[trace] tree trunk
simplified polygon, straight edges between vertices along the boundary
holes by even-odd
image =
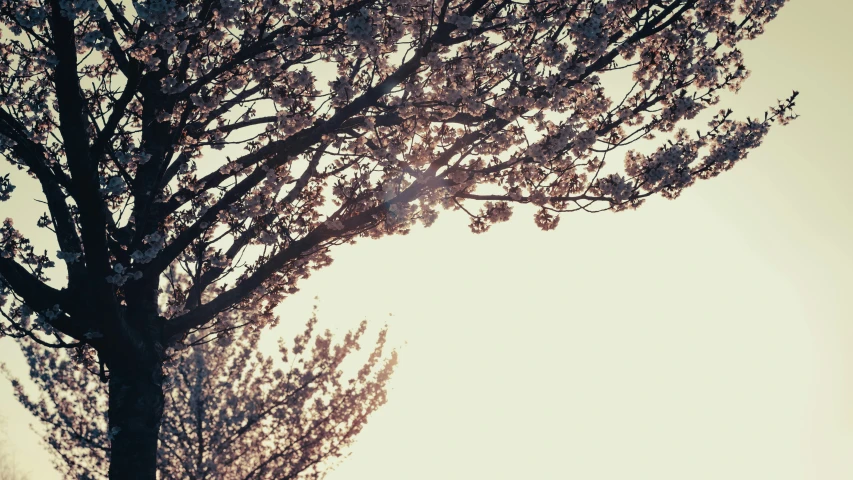
[[[109,384],[109,423],[111,442],[111,453],[109,475],[110,480],[154,480],[156,476],[158,437],[164,402],[162,364],[148,364],[141,362],[141,365],[118,368],[111,366]]]

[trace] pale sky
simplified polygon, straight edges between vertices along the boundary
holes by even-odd
[[[346,459],[328,480],[457,480],[488,479],[668,480],[701,479],[845,480],[853,478],[853,255],[853,223],[851,219],[853,158],[848,149],[853,101],[850,45],[845,42],[853,7],[848,1],[792,0],[758,40],[742,45],[752,75],[739,95],[724,98],[740,117],[756,115],[797,88],[800,118],[787,127],[775,127],[761,148],[731,171],[690,188],[677,201],[655,199],[634,212],[565,215],[555,232],[538,232],[530,213],[518,208],[513,220],[477,237],[469,232],[464,217],[446,212],[432,228],[336,249],[335,263],[301,284],[302,290],[282,305],[283,324],[270,340],[302,326],[317,295],[321,324],[345,331],[365,317],[376,327],[389,322],[392,342],[403,347],[387,405],[374,415]],[[59,479],[5,383],[0,383],[0,406],[17,460],[38,480]],[[0,340],[0,358],[22,373],[23,362],[10,340]]]

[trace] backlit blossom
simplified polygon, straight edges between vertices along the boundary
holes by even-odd
[[[0,226],[0,334],[34,339],[61,348],[88,348],[86,356],[104,361],[119,389],[130,388],[150,406],[163,397],[165,353],[201,330],[229,349],[234,329],[258,330],[279,320],[273,311],[316,270],[331,265],[336,245],[408,232],[418,222],[431,226],[442,209],[464,211],[478,234],[520,212],[548,231],[569,211],[631,210],[653,194],[675,199],[689,186],[733,168],[763,141],[772,125],[793,120],[796,92],[763,112],[717,111],[724,91],[737,92],[750,75],[739,43],[760,35],[786,0],[554,1],[531,2],[390,0],[301,1],[263,0],[101,2],[97,0],[0,0],[0,152],[13,173],[0,179],[0,201],[12,196],[17,175],[30,175],[41,185],[38,216],[27,220],[25,211],[7,213],[56,236],[50,241],[28,239],[9,219]],[[119,414],[104,432],[118,428],[112,455],[121,459],[144,423]],[[61,309],[56,318],[34,321],[32,312],[52,311],[54,304]],[[133,411],[156,424],[157,409]],[[680,128],[686,120],[700,121],[698,130]],[[142,370],[148,382],[132,381]]]

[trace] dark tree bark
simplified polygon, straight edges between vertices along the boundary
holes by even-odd
[[[126,306],[121,313],[121,340],[114,344],[104,345],[100,353],[106,357],[109,374],[109,432],[111,447],[109,478],[115,480],[154,480],[156,476],[158,437],[164,406],[164,366],[165,356],[162,336],[164,320],[157,313],[157,283],[147,279],[139,282],[137,289],[125,295]]]
[[[158,435],[164,404],[163,381],[164,377],[161,363],[147,362],[140,365],[127,365],[111,370],[109,382],[109,423],[111,442],[111,458],[109,474],[110,479],[120,480],[152,480],[156,478],[156,466]]]

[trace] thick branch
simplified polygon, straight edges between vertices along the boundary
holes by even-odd
[[[69,299],[64,291],[57,290],[40,281],[26,269],[11,259],[0,257],[0,276],[11,288],[13,292],[23,300],[28,307],[37,312],[48,310],[57,305],[64,311],[76,312],[76,307]],[[85,329],[79,324],[75,324],[66,315],[61,315],[51,324],[59,331],[78,340],[82,340]]]
[[[110,266],[106,227],[106,208],[100,193],[97,159],[90,157],[88,122],[88,108],[83,97],[77,71],[76,39],[73,22],[64,16],[59,0],[52,0],[49,20],[56,46],[57,65],[52,79],[56,95],[60,122],[59,130],[63,138],[63,144],[79,210],[86,265],[93,278],[88,284],[100,316],[114,321],[118,320],[118,304],[111,289],[104,279],[111,271]]]
[[[57,175],[65,175],[60,169],[53,171],[48,165],[48,154],[42,145],[36,144],[26,135],[25,128],[6,111],[0,110],[0,133],[14,140],[16,144],[12,151],[30,170],[35,175],[41,186],[47,202],[53,220],[57,240],[62,251],[73,253],[81,253],[83,248],[59,181]],[[68,264],[69,278],[72,284],[85,281],[85,269],[82,262]]]

